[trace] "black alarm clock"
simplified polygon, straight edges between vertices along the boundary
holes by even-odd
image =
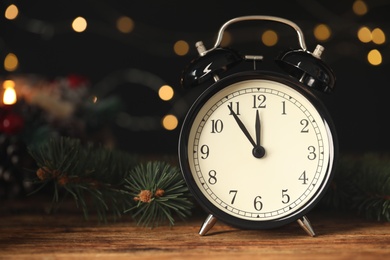
[[[214,48],[207,50],[201,41],[196,44],[200,56],[192,61],[183,72],[181,83],[186,89],[206,84],[208,86],[192,105],[186,115],[181,128],[178,151],[180,167],[184,178],[193,196],[209,215],[199,231],[199,235],[205,235],[218,219],[231,226],[245,229],[267,229],[280,227],[296,220],[311,237],[316,235],[306,215],[320,200],[326,191],[332,179],[338,152],[338,144],[335,128],[330,115],[319,96],[321,92],[330,93],[334,89],[335,77],[332,71],[320,58],[324,48],[318,44],[313,53],[307,50],[302,31],[296,24],[283,18],[259,15],[239,17],[228,21],[220,28]],[[275,61],[283,69],[282,73],[262,70],[255,66],[249,70],[237,71],[226,75],[227,71],[241,62],[261,60],[261,55],[242,55],[231,49],[219,47],[226,27],[233,23],[248,20],[262,20],[278,22],[292,27],[297,32],[300,49],[284,51]],[[221,77],[222,72],[227,76]]]

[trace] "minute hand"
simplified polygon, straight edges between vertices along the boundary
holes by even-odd
[[[254,147],[258,146],[257,145],[244,125],[237,115],[233,110],[231,106],[228,105],[228,107],[235,120],[239,126],[242,131],[253,146]]]
[[[255,123],[256,137],[256,146],[260,146],[261,130],[261,126],[259,112],[260,111],[256,110],[256,119]]]

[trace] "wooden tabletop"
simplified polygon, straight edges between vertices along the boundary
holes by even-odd
[[[296,222],[280,228],[268,230],[239,230],[219,222],[212,228],[206,236],[199,236],[198,231],[206,215],[199,213],[185,221],[178,220],[174,227],[162,226],[152,229],[137,226],[128,215],[115,222],[110,222],[106,224],[99,223],[93,219],[85,221],[81,213],[76,210],[63,210],[53,214],[44,213],[48,207],[46,203],[41,203],[17,200],[17,201],[0,201],[0,259],[151,259],[155,260],[174,259],[283,259],[354,259],[390,259],[390,223],[384,222],[369,221],[356,215],[316,210],[307,215],[317,235],[313,237],[308,236]]]

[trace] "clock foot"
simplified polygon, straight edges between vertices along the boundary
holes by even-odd
[[[305,230],[307,234],[313,237],[315,236],[315,233],[307,217],[305,216],[303,216],[302,219],[298,219],[297,221],[300,226]]]
[[[214,225],[217,221],[217,218],[215,217],[211,214],[208,215],[208,216],[201,227],[199,233],[200,236],[206,235],[206,234]]]

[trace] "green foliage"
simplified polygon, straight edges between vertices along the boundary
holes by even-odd
[[[173,212],[183,218],[189,215],[192,204],[189,199],[190,195],[178,170],[163,162],[148,163],[145,167],[141,165],[137,167],[137,160],[136,156],[90,144],[83,145],[79,140],[65,137],[51,139],[43,144],[29,147],[29,152],[36,162],[38,167],[36,182],[42,184],[35,192],[48,185],[53,185],[53,209],[59,207],[60,198],[70,194],[76,203],[82,210],[86,219],[92,207],[96,212],[100,221],[106,222],[108,213],[116,219],[124,213],[134,213],[134,217],[141,216],[138,223],[147,226],[156,226],[162,221],[168,219],[170,224],[174,224]],[[141,191],[153,191],[153,199],[149,202],[143,202],[138,199]]]
[[[138,217],[138,223],[147,226],[153,226],[168,220],[171,226],[174,224],[173,213],[177,214],[180,218],[185,218],[191,214],[190,208],[192,207],[192,202],[186,198],[191,196],[179,169],[164,162],[147,162],[149,163],[137,166],[126,178],[127,185],[125,186],[137,202],[136,206],[127,211],[134,211],[133,216]]]
[[[390,221],[390,156],[371,153],[361,155],[344,155],[340,158],[334,180],[329,190],[323,200],[326,205],[338,209],[354,211],[360,214],[364,214],[367,219],[374,219],[378,221]]]
[[[136,219],[139,225],[153,227],[166,223],[173,225],[176,216],[183,219],[191,215],[192,204],[191,195],[178,168],[174,167],[163,161],[151,161],[143,163],[139,163],[136,156],[90,144],[83,145],[80,140],[63,137],[51,139],[43,144],[29,147],[29,152],[36,162],[38,167],[36,182],[42,185],[34,192],[38,192],[41,188],[49,186],[53,187],[53,209],[59,207],[61,198],[71,195],[77,206],[82,209],[85,218],[88,219],[89,212],[93,209],[97,214],[100,221],[107,222],[107,215],[112,215],[115,219],[127,213]],[[322,205],[340,210],[355,211],[359,214],[363,214],[370,219],[390,221],[390,155],[367,154],[363,155],[342,155],[338,162],[334,179],[327,193],[322,200]]]

